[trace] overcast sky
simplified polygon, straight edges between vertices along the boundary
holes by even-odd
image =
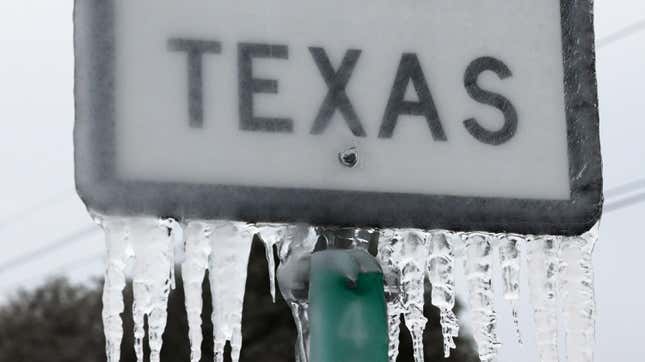
[[[72,130],[73,124],[73,92],[72,0],[22,0],[0,2],[0,143],[0,173],[0,300],[20,286],[34,286],[55,273],[64,273],[82,281],[101,272],[104,246],[99,232],[85,233],[91,221],[73,190]],[[597,39],[603,39],[631,25],[621,40],[606,44],[597,51],[601,115],[601,130],[606,190],[645,177],[645,121],[643,117],[645,96],[645,0],[596,0]],[[642,270],[645,244],[640,225],[645,221],[645,203],[606,214],[601,227],[601,237],[595,253],[596,281],[599,315],[597,361],[636,360],[643,355],[641,344],[644,336],[645,322]],[[500,361],[537,361],[533,343],[521,346],[514,342],[508,309],[500,306],[500,329],[505,346]],[[46,248],[79,233],[85,235],[81,240],[50,250]],[[530,341],[531,316],[526,305],[521,318]]]

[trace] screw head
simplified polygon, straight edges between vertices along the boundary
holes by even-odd
[[[355,147],[351,147],[347,149],[341,152],[338,153],[339,161],[343,166],[350,168],[353,168],[357,166],[359,162],[359,158],[357,149]]]

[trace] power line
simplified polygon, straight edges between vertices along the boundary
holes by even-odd
[[[72,195],[69,189],[67,191],[54,195],[13,214],[0,219],[0,230],[6,227],[11,223],[16,222],[17,220],[25,218],[51,205],[57,204],[64,201],[69,199]]]
[[[599,39],[596,43],[598,48],[602,48],[638,33],[645,30],[645,19],[643,19],[625,27],[609,35]]]
[[[639,191],[639,192],[631,196],[616,200],[617,201],[606,202],[603,210],[605,214],[643,202],[645,202],[645,191],[641,191],[645,188],[645,179],[637,179],[609,189],[604,192],[605,197],[611,199],[615,199],[621,196]]]
[[[15,289],[24,284],[38,279],[43,278],[47,275],[60,274],[72,271],[83,267],[91,264],[104,258],[106,253],[101,252],[100,253],[96,253],[84,258],[77,259],[65,264],[58,266],[47,272],[21,279],[10,284],[10,285],[3,288],[3,291],[0,291],[0,295],[8,293],[8,291]]]
[[[644,202],[645,202],[645,192],[644,192],[614,202],[608,203],[604,206],[604,214],[608,213]]]
[[[612,188],[605,191],[604,194],[606,198],[611,198],[615,197],[641,189],[645,187],[645,179],[638,179]]]
[[[0,273],[3,273],[10,269],[18,267],[31,261],[65,246],[79,241],[99,231],[98,227],[95,225],[91,225],[77,231],[69,235],[49,243],[43,247],[10,260],[0,265]]]

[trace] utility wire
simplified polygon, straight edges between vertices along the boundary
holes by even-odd
[[[645,179],[639,179],[632,181],[616,187],[606,190],[604,194],[606,198],[612,198],[616,197],[635,191],[637,191],[645,187]]]
[[[98,228],[92,225],[51,243],[41,248],[29,253],[13,259],[0,265],[0,273],[24,264],[67,245],[78,241],[85,237],[97,232]],[[598,48],[602,48],[645,30],[645,19],[644,19],[627,26],[605,37],[599,39],[596,43]],[[28,216],[50,205],[63,201],[68,198],[70,193],[66,192],[45,200],[38,204],[32,206],[4,219],[0,220],[0,230],[15,220]],[[645,202],[645,192],[630,197],[606,204],[604,208],[605,213],[609,213],[613,211],[643,202]],[[638,190],[645,187],[645,179],[640,179],[604,192],[606,197],[615,197],[627,193]]]
[[[71,234],[54,241],[38,249],[12,259],[0,265],[0,274],[17,267],[30,262],[33,260],[43,256],[67,245],[72,244],[98,232],[99,228],[95,225],[90,225]]]
[[[645,191],[642,190],[645,188],[645,179],[637,179],[609,189],[604,192],[605,199],[613,199],[616,201],[606,202],[603,209],[604,213],[609,213],[624,208],[643,202],[645,202]],[[628,195],[633,193],[633,195],[616,200],[615,199],[624,195]]]
[[[619,30],[609,35],[597,40],[596,44],[598,48],[602,48],[629,37],[645,30],[645,19],[642,19]],[[604,209],[605,214],[634,205],[645,202],[645,192],[644,192],[623,199],[605,204]],[[625,184],[606,191],[604,196],[611,198],[642,189],[645,185],[645,179],[640,179]]]
[[[614,202],[608,203],[604,206],[604,212],[605,214],[631,206],[645,202],[645,192],[643,192]]]
[[[52,205],[54,205],[67,200],[73,195],[70,190],[68,190],[52,196],[43,200],[42,201],[31,206],[21,210],[11,215],[3,217],[0,221],[0,231],[6,227],[10,224],[27,217],[44,209]]]
[[[105,252],[99,252],[91,255],[85,258],[77,259],[65,264],[58,266],[47,272],[37,275],[33,275],[29,277],[18,280],[3,288],[0,292],[0,301],[3,295],[9,295],[13,289],[14,290],[25,284],[35,280],[43,278],[47,275],[53,275],[65,273],[78,269],[96,262],[104,258],[105,256]]]
[[[642,19],[619,30],[609,35],[599,39],[596,43],[598,48],[602,48],[636,34],[640,32],[645,30],[645,19]]]
[[[34,275],[30,277],[17,281],[14,285],[24,284],[25,283],[39,278],[45,275],[57,274],[74,270],[85,266],[91,264],[104,258],[105,256],[105,252],[99,252],[84,258],[77,259],[56,267],[46,272],[39,275]]]

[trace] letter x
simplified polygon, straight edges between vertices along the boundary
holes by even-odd
[[[311,134],[322,134],[328,126],[333,115],[336,109],[340,111],[353,134],[359,137],[365,137],[366,133],[346,93],[346,87],[361,54],[361,50],[351,49],[347,51],[341,65],[337,71],[335,71],[324,49],[317,47],[310,47],[309,49],[329,90],[320,108],[311,130]]]

